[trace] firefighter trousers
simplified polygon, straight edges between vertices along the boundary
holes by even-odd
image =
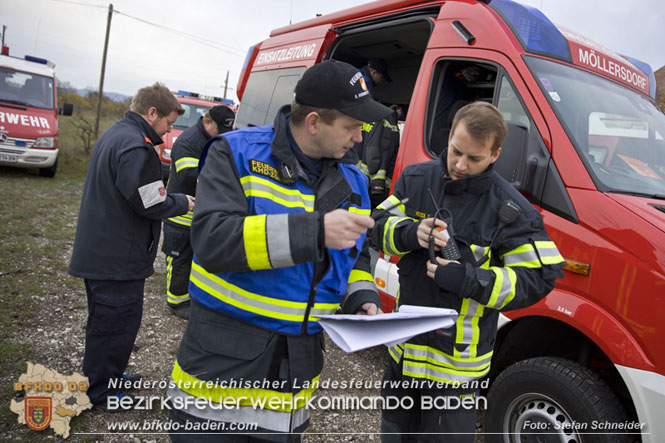
[[[88,396],[93,405],[105,404],[107,396],[116,394],[115,390],[108,388],[109,379],[121,377],[127,366],[141,322],[145,279],[128,281],[96,280],[85,279],[85,284],[88,303],[88,317],[86,329],[85,352],[83,362],[83,373],[89,379]]]
[[[477,409],[470,401],[462,408],[462,399],[469,397],[478,398],[478,389],[456,387],[438,387],[429,383],[429,380],[414,380],[423,383],[424,387],[409,385],[405,388],[400,382],[412,380],[400,377],[402,367],[390,359],[384,374],[381,396],[385,398],[398,398],[402,407],[395,409],[386,409],[382,410],[381,439],[382,443],[409,443],[420,442],[473,443],[475,430]]]
[[[190,229],[186,227],[177,227],[164,222],[164,236],[162,250],[166,254],[167,274],[167,302],[172,306],[176,306],[190,301],[190,297],[188,292],[189,282],[193,252],[190,241]]]

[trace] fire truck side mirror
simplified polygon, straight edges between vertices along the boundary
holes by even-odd
[[[58,114],[66,116],[72,116],[74,107],[73,103],[65,102],[62,107],[58,109]]]

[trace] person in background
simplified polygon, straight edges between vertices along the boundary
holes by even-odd
[[[403,117],[403,109],[399,106],[394,104],[390,106],[394,112],[379,122],[368,122],[363,125],[362,132],[362,140],[353,146],[359,158],[358,167],[369,178],[369,189],[372,207],[374,207],[386,198],[390,189],[393,170],[400,139],[397,121]],[[378,58],[372,58],[360,70],[366,85],[372,96],[376,98],[376,86],[392,83],[392,80],[388,72],[386,60]]]
[[[182,132],[175,142],[171,152],[171,162],[167,193],[183,193],[196,196],[196,186],[199,173],[199,160],[206,145],[212,137],[232,130],[235,116],[234,112],[227,105],[219,105],[211,108],[198,120],[196,124]],[[190,298],[188,292],[189,278],[193,253],[190,241],[190,228],[193,212],[189,212],[184,215],[172,217],[164,221],[164,237],[161,250],[166,254],[167,272],[167,305],[173,313],[182,318],[188,319],[189,315]]]
[[[191,299],[190,318],[177,354],[168,395],[175,405],[192,405],[170,410],[171,429],[193,427],[200,429],[233,429],[231,423],[257,423],[253,435],[196,435],[196,441],[298,441],[309,424],[309,409],[305,407],[315,390],[323,365],[323,333],[317,315],[333,314],[342,303],[346,313],[374,315],[381,312],[379,296],[372,279],[366,233],[373,224],[366,178],[355,166],[358,159],[351,147],[360,140],[363,121],[381,121],[391,110],[372,99],[356,68],[346,63],[332,60],[319,63],[306,70],[295,87],[295,102],[280,109],[273,125],[235,131],[223,135],[209,146],[197,188],[197,206],[190,231],[194,253],[189,291]],[[191,441],[192,436],[171,431],[172,441]]]
[[[399,267],[400,294],[397,305],[413,305],[455,309],[460,314],[453,327],[416,336],[405,343],[390,347],[381,396],[410,397],[417,407],[382,411],[382,441],[387,443],[411,441],[408,434],[418,433],[418,441],[437,442],[473,442],[476,420],[476,408],[447,410],[421,408],[421,399],[429,396],[454,400],[475,399],[479,390],[463,384],[481,379],[488,374],[493,353],[499,312],[528,307],[541,300],[553,289],[557,278],[563,277],[562,267],[566,265],[553,241],[548,237],[540,214],[520,193],[493,170],[493,165],[499,157],[508,129],[499,110],[487,102],[474,102],[460,109],[454,118],[448,146],[439,159],[407,166],[395,184],[393,194],[377,208],[377,223],[371,232],[372,243],[385,253],[400,256]],[[437,251],[450,245],[445,234],[450,232],[460,254],[459,259],[449,255],[441,256]],[[406,204],[399,204],[403,198],[410,198]],[[443,386],[426,384],[439,381]],[[383,209],[396,204],[395,209]]]
[[[84,278],[88,304],[88,313],[83,370],[89,381],[88,396],[92,404],[101,409],[110,410],[107,402],[108,396],[125,397],[125,393],[112,390],[109,386],[109,379],[122,378],[132,381],[139,379],[139,375],[123,375],[141,323],[142,315],[145,279],[152,274],[160,236],[161,219],[184,214],[194,208],[194,198],[184,194],[167,194],[162,181],[161,165],[155,146],[163,143],[161,136],[168,132],[177,118],[184,110],[170,91],[163,85],[156,83],[138,91],[125,115],[99,137],[93,149],[85,181],[72,255],[68,270],[72,276]]]

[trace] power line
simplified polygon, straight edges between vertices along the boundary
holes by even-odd
[[[229,46],[227,49],[212,41],[186,32],[155,23],[149,21],[120,11],[115,8],[113,12],[127,17],[133,19],[142,23],[150,25],[163,30],[167,30],[175,33],[204,45],[206,45],[235,56],[244,57],[245,53],[242,50],[235,48]],[[62,2],[66,0],[58,0]],[[231,52],[236,51],[238,52]]]
[[[99,5],[95,5],[87,3],[73,1],[71,0],[50,0],[56,2],[72,4],[90,7],[103,9],[107,9],[107,6]]]

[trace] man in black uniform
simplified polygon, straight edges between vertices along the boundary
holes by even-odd
[[[473,442],[477,410],[461,408],[446,411],[427,407],[427,397],[451,397],[451,403],[479,395],[472,383],[489,373],[499,312],[527,307],[539,301],[553,289],[556,279],[562,277],[563,259],[547,234],[540,214],[523,196],[493,170],[492,164],[498,159],[507,128],[500,111],[489,103],[475,102],[460,109],[453,121],[448,147],[438,160],[407,166],[396,183],[393,194],[376,209],[386,208],[408,197],[409,201],[381,214],[371,234],[373,243],[389,255],[402,255],[399,265],[400,287],[399,305],[404,304],[456,309],[460,315],[453,327],[416,336],[405,343],[390,347],[382,396],[411,397],[416,407],[409,409],[384,410],[382,417],[382,442],[409,442],[407,434],[418,433],[419,441]],[[461,257],[451,260],[442,258],[436,251],[449,245],[446,235],[449,225]],[[506,214],[506,207],[513,216],[499,219],[499,212]],[[393,387],[390,382],[406,382],[407,386]]]
[[[194,196],[199,172],[199,160],[206,145],[213,136],[232,130],[235,114],[228,106],[220,105],[211,108],[191,127],[181,133],[174,144],[171,155],[172,159],[167,189],[167,193],[183,193]],[[193,212],[189,212],[184,215],[174,217],[164,220],[164,237],[162,251],[166,254],[167,270],[167,305],[179,317],[189,319],[190,296],[188,292],[189,278],[193,253],[190,241],[190,229]]]
[[[152,274],[160,235],[161,219],[183,214],[194,207],[194,198],[183,194],[168,195],[162,181],[161,164],[154,147],[162,143],[161,136],[169,132],[178,115],[185,112],[170,91],[163,85],[157,83],[152,86],[140,89],[124,117],[101,135],[93,149],[84,186],[72,257],[68,270],[71,275],[84,278],[88,303],[88,315],[83,371],[89,380],[88,396],[92,404],[109,410],[107,400],[110,396],[123,397],[125,393],[115,392],[108,387],[110,379],[123,377],[141,322],[145,279]]]

